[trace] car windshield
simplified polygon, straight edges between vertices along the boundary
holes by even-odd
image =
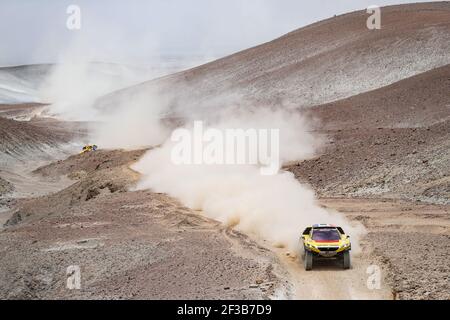
[[[336,241],[340,240],[340,236],[339,232],[335,229],[315,229],[314,231],[313,229],[312,239],[315,241]]]

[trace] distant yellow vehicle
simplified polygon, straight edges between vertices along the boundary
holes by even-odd
[[[311,227],[307,227],[302,234],[302,239],[304,251],[304,262],[305,270],[312,270],[314,260],[319,259],[337,259],[341,261],[344,269],[350,269],[351,267],[350,253],[351,247],[350,237],[346,234],[342,228],[327,224],[316,224]]]
[[[81,152],[79,153],[82,154],[83,154],[87,152],[96,151],[98,149],[97,145],[87,145],[83,147]]]

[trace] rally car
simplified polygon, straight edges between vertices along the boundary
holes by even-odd
[[[89,152],[96,151],[98,149],[97,145],[86,145],[81,149],[83,150],[79,153],[83,154]]]
[[[302,234],[302,240],[304,251],[303,257],[305,270],[312,270],[314,261],[318,259],[337,259],[341,262],[344,269],[350,269],[351,267],[350,253],[351,247],[350,236],[346,235],[343,228],[327,224],[316,224],[311,227],[307,227]]]

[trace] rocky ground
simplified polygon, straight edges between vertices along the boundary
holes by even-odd
[[[14,190],[14,186],[11,183],[0,177],[0,196],[7,194]]]
[[[127,190],[138,180],[138,174],[127,167],[145,151],[141,150],[128,152],[116,151],[105,151],[73,156],[38,169],[34,174],[46,176],[68,175],[74,180],[74,184],[56,193],[29,199],[19,199],[0,236],[0,264],[3,271],[0,276],[0,297],[11,299],[59,299],[63,298],[122,299],[139,298],[162,299],[170,298],[177,299],[262,299],[269,298],[281,291],[286,296],[290,286],[283,278],[284,271],[275,255],[240,233],[224,228],[214,221],[207,219],[185,207],[167,196],[146,191],[132,192]],[[67,268],[75,264],[81,268],[82,290],[68,290],[66,286]]]
[[[450,120],[427,127],[391,129],[387,128],[373,129],[367,128],[330,131],[326,132],[332,139],[326,150],[318,157],[312,160],[299,163],[288,167],[300,180],[305,181],[312,185],[321,196],[363,197],[407,199],[413,201],[433,203],[450,204]]]

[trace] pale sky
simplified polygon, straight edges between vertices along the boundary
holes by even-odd
[[[155,56],[168,55],[197,55],[205,57],[218,57],[244,49],[273,39],[305,25],[339,14],[351,11],[364,9],[371,5],[380,6],[412,2],[399,0],[207,0],[42,0],[0,0],[0,66],[37,63],[58,62],[68,49],[80,56],[86,55],[90,60],[136,64],[149,64]],[[68,16],[66,9],[71,4],[78,5],[81,10],[81,30],[67,30],[66,23]]]

